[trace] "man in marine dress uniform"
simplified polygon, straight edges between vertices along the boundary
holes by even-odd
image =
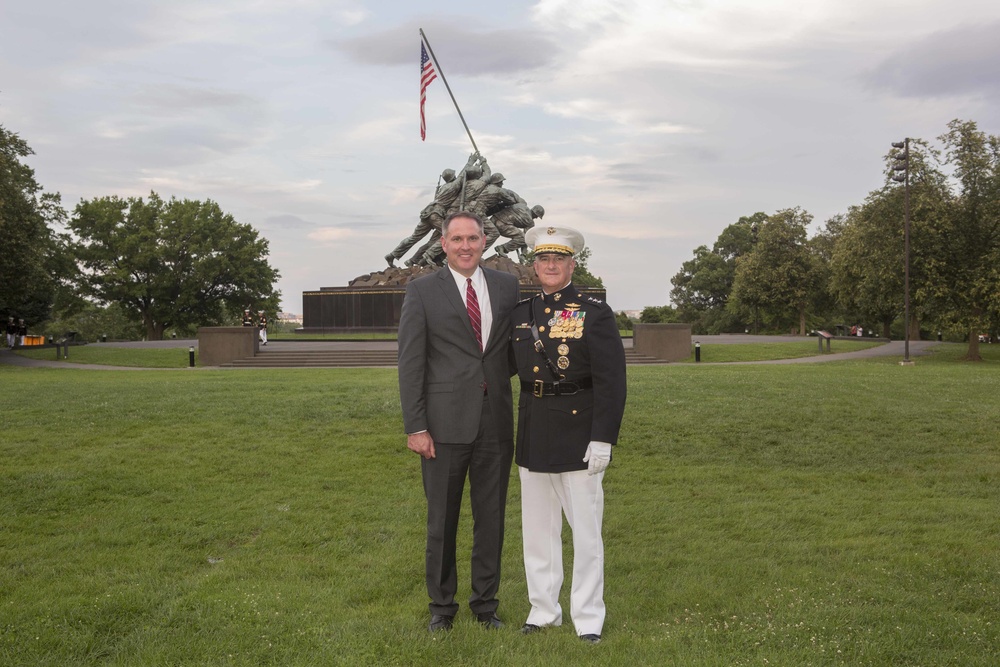
[[[576,255],[585,247],[582,235],[570,228],[534,227],[524,236],[535,253],[534,267],[543,292],[519,303],[512,314],[512,346],[521,385],[516,453],[522,489],[523,553],[531,609],[521,632],[528,634],[563,623],[559,598],[563,577],[561,530],[563,513],[572,529],[574,553],[570,614],[578,636],[589,642],[600,642],[604,622],[603,475],[611,460],[612,446],[617,440],[626,400],[626,372],[624,350],[612,309],[601,300],[583,295],[571,284]]]

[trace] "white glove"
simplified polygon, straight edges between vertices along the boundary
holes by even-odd
[[[598,441],[591,441],[583,458],[583,462],[589,462],[588,471],[588,475],[593,475],[604,472],[610,463],[611,459],[612,444]]]

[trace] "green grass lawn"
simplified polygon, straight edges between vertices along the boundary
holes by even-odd
[[[498,632],[483,632],[463,608],[451,634],[429,636],[423,574],[424,504],[417,457],[404,448],[394,369],[116,372],[0,367],[5,393],[0,462],[0,665],[529,665],[995,665],[1000,640],[1000,399],[1000,359],[978,364],[955,363],[964,346],[946,346],[908,368],[892,359],[778,366],[679,365],[629,368],[629,401],[620,444],[606,478],[606,621],[604,642],[592,647],[575,638],[570,624],[525,638],[517,632],[528,611],[520,552],[519,484],[512,474],[500,612],[508,627]],[[460,599],[467,598],[471,520],[466,506],[460,538]],[[562,601],[568,613],[568,579]]]

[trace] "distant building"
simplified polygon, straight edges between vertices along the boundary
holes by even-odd
[[[291,323],[301,326],[303,321],[302,315],[297,314],[288,312],[278,312],[277,317],[280,321],[284,322]]]

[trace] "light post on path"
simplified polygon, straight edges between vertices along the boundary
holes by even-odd
[[[902,153],[894,153],[893,157],[895,161],[893,168],[895,172],[892,176],[893,180],[904,183],[905,210],[904,217],[904,358],[900,365],[914,365],[909,356],[910,316],[910,288],[909,284],[910,262],[910,197],[909,174],[909,138],[905,138],[903,142],[893,142],[892,147],[896,149],[902,149]]]

